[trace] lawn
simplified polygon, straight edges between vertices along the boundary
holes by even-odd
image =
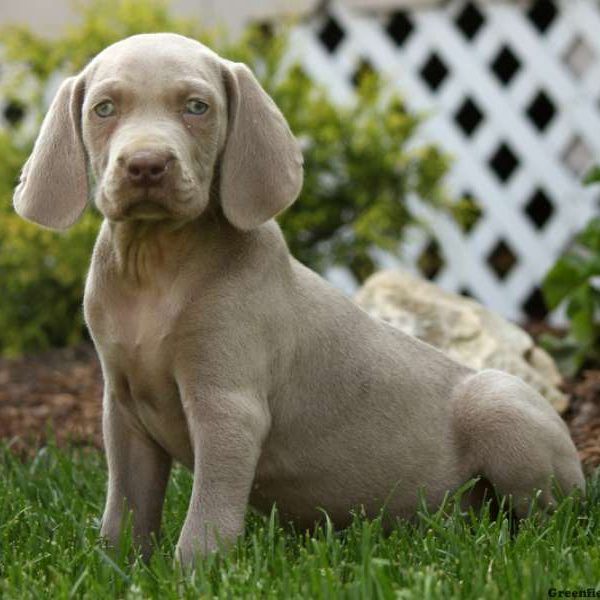
[[[131,546],[126,540],[118,555],[107,551],[98,540],[99,520],[104,498],[106,471],[102,454],[94,450],[59,450],[50,445],[25,462],[4,447],[0,453],[0,597],[8,599],[49,598],[193,598],[204,597],[243,598],[448,598],[548,598],[548,589],[600,589],[600,471],[592,477],[585,499],[565,498],[551,518],[535,515],[519,524],[517,533],[510,528],[508,518],[491,519],[485,510],[481,516],[460,514],[454,502],[434,514],[423,511],[415,524],[400,523],[390,536],[382,536],[378,520],[369,522],[358,515],[349,529],[339,534],[324,526],[309,533],[295,533],[282,527],[274,514],[266,518],[250,513],[245,536],[231,552],[206,559],[192,576],[173,569],[172,557],[178,531],[182,523],[191,486],[190,474],[177,467],[169,487],[163,522],[163,538],[148,566],[137,559],[130,562]]]

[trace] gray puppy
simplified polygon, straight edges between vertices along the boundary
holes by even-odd
[[[134,535],[147,555],[151,549],[151,534],[157,532],[172,458],[194,470],[193,491],[176,553],[184,564],[241,534],[247,504],[268,511],[275,501],[284,518],[309,526],[326,510],[336,525],[348,524],[351,508],[362,506],[371,517],[385,505],[391,518],[413,516],[421,489],[431,507],[470,478],[481,475],[501,493],[511,495],[518,515],[525,514],[536,489],[544,506],[553,506],[552,478],[566,491],[585,487],[582,471],[566,426],[544,399],[520,380],[498,371],[472,372],[430,347],[369,316],[291,256],[273,217],[294,202],[302,185],[302,154],[283,116],[246,67],[226,61],[196,41],[172,34],[149,34],[130,37],[105,49],[78,75],[64,81],[49,110],[14,197],[15,208],[24,218],[58,230],[74,224],[87,204],[88,165],[97,183],[95,202],[105,218],[93,254],[84,297],[85,316],[101,360],[105,383],[102,418],[110,478],[101,534],[116,543],[126,507],[133,512]]]

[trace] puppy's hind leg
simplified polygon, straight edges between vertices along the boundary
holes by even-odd
[[[454,410],[453,415],[457,446],[471,476],[481,475],[490,481],[499,493],[512,497],[513,508],[518,517],[526,517],[536,492],[543,508],[550,510],[557,504],[552,488],[555,482],[564,494],[576,488],[584,489],[585,483],[577,453],[565,423],[543,397],[516,377],[499,371],[487,370],[471,375],[457,387],[453,395]]]

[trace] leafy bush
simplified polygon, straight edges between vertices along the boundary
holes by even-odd
[[[594,217],[587,225],[564,255],[556,263],[546,276],[543,286],[544,297],[549,308],[553,309],[565,302],[569,328],[568,335],[562,340],[546,338],[546,343],[559,360],[562,370],[568,375],[574,375],[586,364],[600,362],[600,217]],[[600,168],[593,171],[586,181],[590,183],[600,183]]]
[[[442,184],[449,160],[434,146],[409,147],[421,119],[407,112],[398,97],[385,97],[381,83],[368,74],[362,78],[358,100],[352,107],[338,107],[297,67],[281,72],[281,60],[286,47],[286,35],[259,27],[251,28],[235,45],[222,36],[205,32],[194,22],[172,18],[164,1],[137,0],[98,0],[80,7],[80,25],[70,29],[58,40],[48,40],[24,28],[10,28],[2,33],[9,78],[2,95],[27,108],[27,118],[0,132],[0,273],[4,293],[0,305],[0,353],[14,353],[75,342],[84,334],[80,305],[86,266],[100,217],[90,210],[83,221],[64,234],[52,233],[23,222],[11,211],[11,195],[19,170],[32,146],[35,131],[43,116],[49,80],[58,73],[66,75],[81,69],[99,50],[119,39],[139,32],[174,31],[202,40],[225,56],[248,63],[281,108],[304,147],[306,179],[300,200],[279,219],[293,253],[306,264],[321,271],[333,263],[347,264],[360,281],[375,269],[369,252],[373,246],[396,252],[406,225],[416,222],[404,199],[414,193],[428,204],[445,208],[450,205]]]

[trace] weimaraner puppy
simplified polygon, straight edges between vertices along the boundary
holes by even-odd
[[[554,480],[564,492],[585,486],[576,451],[563,422],[543,398],[514,376],[496,371],[473,372],[433,348],[372,318],[290,255],[274,216],[294,202],[302,186],[302,153],[281,113],[245,65],[229,62],[194,40],[166,33],[137,35],[118,42],[97,55],[81,73],[63,82],[48,112],[13,199],[17,212],[25,218],[55,230],[70,227],[84,210],[88,197],[88,169],[95,184],[95,202],[104,217],[91,262],[84,297],[85,317],[100,357],[105,383],[102,420],[110,478],[101,534],[116,543],[126,509],[132,511],[135,538],[147,555],[160,525],[162,504],[173,458],[193,470],[193,490],[176,552],[184,564],[235,540],[242,531],[247,504],[267,512],[275,502],[284,519],[309,527],[326,511],[337,526],[348,524],[354,507],[376,516],[383,507],[391,519],[414,516],[421,492],[431,507],[439,505],[445,494],[476,476],[512,498],[518,516],[526,513],[535,490],[545,508],[553,505]]]

